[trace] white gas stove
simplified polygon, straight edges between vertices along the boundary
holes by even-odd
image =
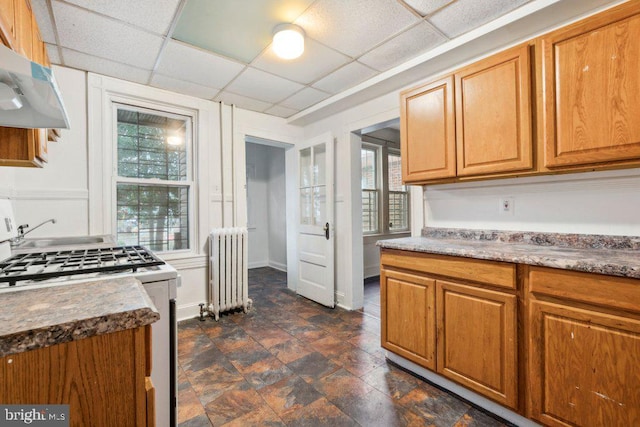
[[[24,251],[16,250],[12,253],[5,251],[0,254],[0,299],[3,293],[39,287],[50,287],[90,281],[97,281],[125,275],[134,277],[140,281],[160,314],[160,319],[152,325],[152,380],[156,393],[156,426],[163,427],[177,425],[177,331],[176,308],[177,287],[179,278],[176,270],[143,246],[110,246],[103,244],[83,245],[81,249],[73,249],[66,247],[62,250],[42,249],[42,251]],[[13,224],[11,209],[6,207],[5,201],[0,200],[0,220],[5,223],[0,225],[0,241],[16,236],[8,224]],[[9,245],[8,241],[0,245]]]

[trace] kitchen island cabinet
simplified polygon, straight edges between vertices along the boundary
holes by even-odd
[[[0,403],[22,405],[69,404],[70,426],[105,425],[132,426],[155,426],[154,388],[151,379],[151,333],[150,324],[158,319],[159,315],[139,282],[132,278],[127,278],[6,292],[0,293],[0,303],[4,306],[0,331]]]

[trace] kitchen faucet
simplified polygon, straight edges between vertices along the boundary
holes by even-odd
[[[27,231],[24,230],[30,226],[28,224],[24,224],[17,227],[18,232],[18,236],[10,240],[12,246],[16,246],[23,241],[25,236],[29,233],[33,231],[47,223],[50,222],[53,224],[57,223],[55,218],[51,218],[39,224]]]

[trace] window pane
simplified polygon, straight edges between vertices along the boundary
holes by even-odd
[[[375,190],[362,190],[362,213],[363,233],[373,233],[378,232],[378,192]]]
[[[406,191],[405,187],[402,183],[401,158],[399,155],[393,154],[388,154],[388,191]]]
[[[314,225],[324,225],[326,222],[326,190],[325,186],[317,186],[313,188],[313,221]]]
[[[130,184],[117,184],[117,230],[116,237],[118,245],[143,245],[154,251],[164,251],[184,249],[189,249],[189,207],[188,198],[189,188],[184,186],[143,185]]]
[[[377,171],[376,168],[376,151],[373,149],[362,148],[361,153],[361,165],[362,189],[373,190],[377,189],[376,182]]]
[[[300,152],[300,187],[308,187],[312,185],[312,175],[311,171],[312,167],[311,162],[311,149],[307,148]]]
[[[389,192],[389,230],[394,231],[405,230],[409,228],[408,219],[408,193],[404,192]]]
[[[117,112],[118,121],[117,125],[118,165],[118,175],[123,177],[184,181],[188,180],[187,155],[187,146],[191,136],[190,120],[171,117],[139,111],[132,111],[119,108]]]

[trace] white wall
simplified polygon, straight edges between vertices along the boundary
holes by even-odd
[[[269,200],[268,196],[269,186],[269,161],[268,157],[269,147],[258,144],[247,143],[246,150],[247,183],[248,231],[249,235],[248,256],[248,267],[252,268],[268,266],[269,262]]]
[[[432,227],[446,227],[530,231],[640,236],[640,169],[609,171],[486,181],[473,183],[426,186],[424,193],[426,224]],[[499,201],[506,197],[512,198],[514,208],[511,214],[499,213]]]
[[[87,149],[87,127],[86,86],[85,72],[54,66],[54,71],[69,114],[71,129],[63,130],[59,141],[48,144],[49,163],[43,168],[29,168],[7,167],[0,168],[0,196],[12,198],[15,216],[18,224],[28,224],[32,227],[49,218],[56,218],[57,224],[48,224],[34,231],[29,237],[83,235],[88,234],[88,200]]]
[[[286,271],[286,205],[285,182],[285,158],[284,149],[260,144],[247,143],[246,148],[248,221],[249,235],[249,268],[269,266]]]
[[[269,171],[268,205],[269,237],[269,266],[283,271],[287,270],[286,198],[287,198],[286,191],[285,151],[283,148],[269,147],[268,167]]]

